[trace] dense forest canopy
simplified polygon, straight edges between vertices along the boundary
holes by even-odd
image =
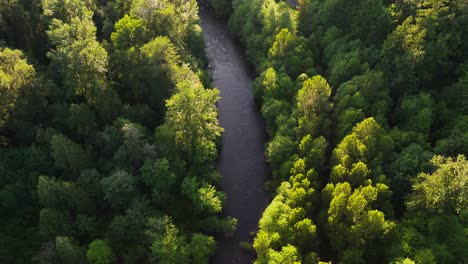
[[[223,130],[217,118],[218,90],[210,87],[197,0],[9,0],[0,3],[0,263],[208,263],[216,248],[216,238],[233,235],[238,220],[223,215],[223,205],[227,197],[219,188],[220,175],[216,172],[215,163]],[[267,125],[268,141],[264,150],[273,175],[265,185],[271,194],[271,201],[259,222],[253,245],[257,263],[464,263],[468,258],[468,44],[468,2],[463,0],[306,0],[292,1],[270,0],[207,0],[218,17],[229,18],[230,28],[239,38],[257,74],[252,88]]]
[[[229,17],[230,28],[239,36],[258,75],[254,84],[255,94],[267,123],[270,140],[266,147],[266,154],[273,170],[273,177],[267,185],[272,193],[273,200],[263,214],[253,246],[257,254],[256,263],[316,263],[320,261],[338,263],[465,263],[467,258],[468,238],[467,229],[468,167],[466,161],[468,150],[468,123],[466,107],[468,103],[468,47],[465,39],[468,33],[468,2],[440,0],[382,0],[360,1],[312,0],[286,1],[262,0],[212,0],[212,5],[219,16]]]
[[[162,1],[134,0],[97,1],[67,0],[17,1],[0,2],[0,201],[0,263],[206,263],[215,250],[215,236],[229,235],[235,230],[236,220],[222,216],[221,211],[226,196],[217,189],[219,178],[213,165],[217,155],[217,143],[223,129],[218,125],[216,103],[219,98],[218,90],[205,87],[206,83],[204,48],[196,1],[166,0]]]

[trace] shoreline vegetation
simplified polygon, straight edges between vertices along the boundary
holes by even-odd
[[[267,126],[270,140],[266,147],[267,158],[273,170],[273,179],[265,185],[274,198],[263,214],[253,245],[257,255],[256,263],[462,263],[467,257],[468,240],[466,233],[467,221],[468,165],[465,158],[468,153],[467,101],[468,47],[462,36],[466,35],[468,22],[468,4],[457,1],[430,0],[416,1],[363,1],[299,0],[297,6],[290,1],[256,0],[210,0],[218,16],[229,17],[230,28],[242,41],[249,59],[258,74],[253,88]]]

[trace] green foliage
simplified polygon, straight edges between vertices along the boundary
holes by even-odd
[[[313,61],[312,54],[306,50],[310,47],[307,47],[306,39],[298,37],[294,34],[290,32],[287,28],[283,28],[275,37],[275,41],[268,52],[268,61],[277,69],[281,69],[293,77],[295,77],[304,72],[314,67],[313,66]]]
[[[72,13],[61,19],[53,19],[47,32],[48,37],[55,48],[48,52],[47,56],[51,61],[51,66],[57,73],[56,77],[65,86],[67,98],[75,95],[84,97],[88,103],[95,103],[96,97],[96,93],[105,86],[105,74],[107,70],[107,64],[108,56],[106,51],[96,39],[96,28],[92,20],[92,12],[88,10],[82,4],[77,10],[84,9],[83,14],[76,14]],[[77,1],[72,2],[78,4]],[[75,11],[75,8],[70,9]]]
[[[382,72],[377,72],[371,71],[362,75],[353,77],[350,81],[343,83],[337,90],[334,99],[336,101],[335,114],[337,118],[338,128],[338,134],[339,138],[342,138],[351,131],[353,126],[363,120],[367,116],[372,116],[381,124],[386,124],[386,117],[390,107],[390,99],[388,93],[388,89],[384,82],[383,76]]]
[[[75,208],[82,211],[89,211],[91,208],[91,202],[86,195],[82,189],[77,186],[74,182],[65,182],[50,178],[46,176],[40,176],[38,180],[37,188],[37,192],[40,203],[44,206],[50,208],[66,210],[67,209],[73,209]]]
[[[143,23],[140,19],[134,18],[128,15],[126,15],[114,24],[114,31],[111,35],[111,40],[114,48],[118,51],[126,51],[134,47],[138,47],[142,46],[145,42],[145,29]]]
[[[46,239],[51,239],[58,235],[64,235],[69,234],[70,230],[71,221],[70,216],[66,213],[62,213],[53,209],[41,209],[39,216],[39,231],[41,236]]]
[[[433,113],[434,103],[432,98],[426,94],[422,93],[417,96],[410,96],[406,97],[401,104],[402,127],[408,131],[413,131],[428,135],[433,121]]]
[[[0,259],[1,263],[115,263],[145,263],[151,260],[158,263],[206,263],[214,251],[214,238],[199,232],[232,235],[237,222],[234,218],[223,218],[220,213],[225,196],[213,186],[219,178],[213,170],[217,143],[222,130],[218,125],[216,103],[220,97],[217,90],[204,88],[199,79],[204,61],[204,46],[196,1],[167,0],[163,1],[133,0],[90,1],[66,0],[13,0],[0,2],[0,163]],[[149,219],[157,219],[162,215],[171,215],[175,220],[163,228],[152,229],[159,237],[144,237]],[[183,183],[193,179],[195,174],[201,176],[193,192],[186,192]],[[159,126],[157,136],[152,139],[149,132]],[[174,244],[184,252],[168,251]],[[169,109],[166,116],[166,100],[172,97]],[[86,256],[82,245],[88,245]]]
[[[214,237],[233,236],[238,220],[221,215],[225,195],[216,189],[218,178],[214,164],[222,130],[217,120],[218,91],[210,88],[203,66],[206,62],[197,0],[174,0],[7,0],[0,3],[0,263],[86,263],[134,263],[207,263],[215,249]],[[430,0],[365,1],[305,0],[294,1],[254,0],[250,1],[209,0],[218,16],[231,14],[229,24],[246,48],[246,56],[259,74],[254,83],[254,93],[266,122],[269,139],[265,155],[272,168],[273,180],[267,184],[273,199],[261,218],[253,246],[257,253],[256,263],[406,263],[462,263],[467,259],[466,218],[466,156],[468,152],[467,86],[468,6],[466,1]]]
[[[355,187],[364,184],[365,180],[369,178],[375,181],[381,181],[382,163],[391,151],[393,146],[392,140],[376,122],[373,118],[368,118],[359,123],[353,128],[353,132],[344,138],[334,150],[332,156],[332,164],[337,164],[332,168],[331,175],[331,181],[335,183],[339,182],[348,181]]]
[[[174,173],[170,169],[169,162],[166,158],[156,161],[146,160],[144,164],[141,169],[141,172],[143,180],[148,187],[152,188],[153,194],[153,200],[157,203],[161,205],[170,199],[170,196],[173,195],[175,185],[178,179]]]
[[[189,255],[185,238],[174,225],[168,216],[156,219],[151,217],[148,221],[148,229],[146,232],[152,241],[151,248],[152,263],[187,263]]]
[[[350,183],[344,182],[345,183],[328,184],[323,191],[325,197],[331,198],[328,210],[328,225],[327,227],[333,248],[338,252],[340,257],[345,261],[353,255],[353,262],[357,260],[363,261],[363,248],[368,248],[368,250],[378,250],[374,244],[376,241],[381,240],[394,228],[395,223],[384,218],[385,214],[381,211],[373,209],[378,203],[381,196],[385,197],[389,197],[389,192],[388,187],[382,184],[377,184],[375,187],[371,185],[352,190]]]
[[[205,182],[199,183],[199,179],[194,178],[186,177],[182,184],[182,193],[189,198],[192,202],[194,206],[194,210],[200,213],[204,212],[213,213],[217,213],[221,212],[222,204],[225,199],[225,195],[218,191],[216,191],[215,187]]]
[[[104,240],[94,240],[88,245],[88,249],[86,254],[88,262],[91,264],[109,264],[113,262],[114,258],[112,250],[109,246],[107,242]]]
[[[185,81],[177,84],[177,93],[172,96],[166,103],[167,109],[166,122],[174,137],[176,149],[179,155],[191,165],[199,166],[204,163],[215,159],[217,153],[216,149],[215,140],[220,136],[223,129],[219,126],[219,122],[217,118],[216,103],[219,99],[219,91],[215,89],[212,90],[204,89],[201,83]]]
[[[0,127],[2,127],[9,117],[11,112],[15,107],[18,99],[26,87],[32,83],[35,77],[35,71],[32,65],[28,64],[27,60],[24,58],[23,53],[19,50],[14,50],[7,48],[0,48],[0,122]]]
[[[124,171],[120,170],[114,172],[108,177],[102,179],[100,183],[102,187],[104,194],[104,199],[108,201],[111,205],[117,209],[125,208],[129,204],[136,193],[135,179],[134,176]]]
[[[290,137],[278,135],[273,138],[273,140],[269,142],[267,147],[266,152],[267,159],[272,165],[274,177],[281,179],[286,179],[289,175],[289,171],[291,167],[291,162],[289,162],[291,157],[294,153],[296,147],[293,141]]]
[[[209,0],[209,2],[213,9],[217,17],[224,17],[228,15],[231,11],[231,0]]]
[[[455,159],[445,158],[441,156],[434,156],[431,160],[432,165],[436,168],[435,172],[431,174],[422,173],[418,175],[413,186],[413,192],[408,201],[408,206],[413,210],[417,208],[439,213],[454,214],[464,218],[468,215],[467,207],[468,183],[468,163],[465,157],[461,155]]]
[[[192,263],[198,264],[207,263],[209,262],[209,257],[214,254],[215,246],[216,242],[214,241],[213,237],[209,236],[199,233],[194,233],[192,236],[191,241],[189,245],[189,249],[192,261]]]
[[[75,174],[75,175],[81,170],[92,167],[92,163],[90,155],[78,144],[72,141],[63,135],[59,134],[52,136],[50,144],[52,152],[51,154],[54,159],[56,168],[65,170],[66,171]]]
[[[323,115],[331,110],[332,104],[330,103],[331,89],[326,80],[318,74],[312,78],[305,81],[302,87],[298,92],[297,97],[297,107],[299,116],[299,129],[303,135],[309,134],[313,137],[320,135],[328,135],[329,131],[329,120]]]
[[[55,245],[57,257],[57,261],[60,263],[69,264],[74,264],[83,263],[84,259],[84,251],[72,241],[69,237],[65,237],[57,236],[55,240]]]

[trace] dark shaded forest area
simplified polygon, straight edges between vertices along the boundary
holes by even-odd
[[[234,231],[237,220],[223,217],[221,213],[225,195],[217,189],[219,177],[215,170],[217,143],[222,131],[217,119],[216,103],[219,98],[218,90],[205,88],[209,80],[202,69],[206,62],[196,1],[178,0],[163,1],[135,0],[96,1],[91,0],[14,0],[0,2],[0,207],[0,263],[206,263],[215,250],[214,236],[228,235]]]

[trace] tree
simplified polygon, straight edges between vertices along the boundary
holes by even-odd
[[[86,104],[71,104],[69,108],[69,127],[76,132],[77,135],[83,138],[89,136],[95,131],[96,127],[96,118],[94,113],[90,107]]]
[[[150,218],[148,221],[148,229],[146,232],[152,242],[150,249],[151,249],[151,259],[153,263],[169,264],[176,263],[187,263],[189,255],[187,244],[185,240],[185,236],[181,234],[177,227],[174,225],[169,217],[165,216],[161,218]]]
[[[53,18],[61,20],[67,23],[74,17],[88,17],[90,10],[94,10],[96,8],[95,4],[95,0],[87,0],[83,1],[77,0],[43,0],[42,3],[43,15],[49,19],[53,19]]]
[[[378,201],[390,196],[388,187],[383,184],[377,184],[375,187],[371,185],[357,188],[353,190],[348,182],[335,184],[328,184],[323,191],[323,197],[329,202],[328,215],[328,223],[327,228],[332,246],[338,253],[342,261],[362,262],[365,261],[363,254],[364,248],[374,253],[380,252],[378,246],[380,241],[384,239],[394,227],[395,223],[386,219],[383,212],[372,208],[378,206]]]
[[[312,69],[314,65],[312,55],[307,46],[306,39],[298,36],[290,32],[287,28],[283,28],[275,37],[275,41],[268,52],[268,60],[276,69],[280,69],[288,74],[293,78],[297,77],[300,74]]]
[[[428,136],[433,122],[433,116],[434,102],[430,95],[421,92],[418,96],[408,96],[404,98],[401,104],[401,120],[402,128],[406,130],[413,131],[421,133]]]
[[[193,233],[191,241],[188,247],[190,252],[192,263],[196,264],[209,263],[209,258],[214,252],[216,243],[213,237],[205,235],[201,233]]]
[[[413,191],[407,203],[411,210],[427,210],[438,213],[454,214],[462,217],[466,217],[468,213],[467,209],[468,207],[467,201],[468,195],[468,162],[464,155],[459,155],[456,159],[446,158],[439,156],[434,156],[431,160],[432,165],[436,168],[435,172],[431,174],[422,173],[418,175],[413,186]]]
[[[62,82],[67,89],[67,96],[71,97],[76,95],[84,97],[88,103],[94,104],[98,91],[104,88],[106,84],[105,75],[107,68],[107,52],[96,39],[96,28],[92,20],[92,12],[84,8],[82,16],[73,16],[69,17],[65,20],[53,19],[47,34],[51,42],[56,47],[47,54],[51,62],[51,66],[58,74],[57,78]],[[84,7],[81,4],[79,9]]]
[[[211,0],[209,1],[214,10],[217,17],[222,17],[227,16],[230,14],[231,10],[230,11],[231,5],[231,0]]]
[[[167,108],[166,123],[175,137],[175,142],[176,148],[181,157],[190,164],[199,165],[205,162],[214,160],[216,156],[216,149],[215,140],[220,136],[223,129],[219,125],[217,117],[216,103],[219,99],[219,91],[216,89],[204,89],[200,83],[196,83],[184,81],[177,85],[177,91],[166,103]]]
[[[29,65],[22,52],[18,50],[14,50],[7,48],[0,48],[0,128],[9,119],[10,113],[15,107],[17,101],[27,86],[31,85],[35,77],[35,71],[32,65]]]
[[[144,198],[134,198],[127,210],[126,208],[122,214],[115,214],[106,231],[106,240],[110,241],[110,245],[129,245],[127,244],[136,245],[145,239],[145,229],[149,218],[154,216],[155,212],[150,205],[150,201]],[[140,254],[136,254],[141,256],[141,251]]]
[[[174,189],[176,185],[178,179],[176,175],[172,172],[169,165],[169,161],[165,158],[154,161],[150,160],[146,160],[144,164],[140,170],[143,180],[148,187],[152,188],[152,195],[154,202],[160,205],[166,204],[173,195],[175,191]]]
[[[145,34],[145,28],[142,21],[140,19],[132,17],[126,14],[125,16],[115,23],[114,27],[114,31],[111,36],[111,39],[114,49],[119,52],[124,52],[130,49],[139,47],[143,45],[146,41]]]
[[[349,177],[354,178],[351,182],[355,187],[365,183],[363,181],[369,177],[374,181],[382,181],[382,162],[386,160],[393,147],[393,143],[391,139],[373,118],[367,118],[355,126],[352,133],[345,137],[334,150],[332,156],[332,163],[335,167],[332,167],[331,178],[332,182],[337,182],[350,181]],[[370,171],[364,169],[366,166]],[[361,160],[362,164],[357,165]]]
[[[66,170],[64,171],[70,172],[74,175],[78,175],[81,170],[92,167],[92,163],[90,155],[78,144],[72,141],[65,136],[60,134],[52,136],[51,141],[52,156],[54,159],[56,168]]]
[[[271,165],[273,169],[273,173],[274,177],[283,180],[287,179],[289,177],[290,169],[292,165],[290,161],[292,157],[297,146],[291,137],[281,135],[277,135],[267,144],[266,154],[267,160]]]
[[[297,264],[301,263],[301,261],[297,248],[291,245],[286,245],[281,248],[281,251],[270,250],[268,253],[268,257],[264,260],[260,260],[259,262],[261,263],[282,264]]]
[[[76,264],[83,263],[84,261],[84,250],[77,246],[73,240],[69,237],[56,236],[55,243],[57,257],[57,261],[60,263],[69,264]]]
[[[88,247],[87,254],[86,252],[88,262],[91,264],[110,264],[114,262],[114,256],[112,250],[106,241],[98,239],[91,242]]]
[[[150,158],[154,156],[154,146],[148,143],[145,136],[146,132],[146,128],[139,124],[130,122],[125,119],[119,119],[115,124],[119,131],[123,137],[123,141],[118,149],[114,155],[114,159],[120,166],[118,167],[132,171],[137,171],[143,164],[145,158]]]
[[[92,204],[89,198],[84,191],[80,188],[73,182],[66,182],[44,176],[40,176],[38,180],[37,187],[37,192],[39,199],[40,203],[45,207],[60,210],[67,210],[76,209],[80,211],[87,211],[89,212],[92,208]]]
[[[223,193],[216,190],[215,187],[206,182],[203,182],[200,184],[198,179],[189,177],[186,177],[183,182],[181,188],[184,195],[191,200],[194,206],[195,211],[199,213],[207,212],[208,213],[217,213],[221,212],[222,206],[225,199],[225,195]]]
[[[430,171],[432,167],[430,163],[430,160],[433,155],[433,153],[427,150],[418,144],[413,143],[401,151],[391,165],[389,172],[392,192],[394,193],[393,198],[395,205],[395,211],[398,213],[402,213],[404,208],[404,200],[411,191],[412,187],[412,182],[418,173]]]
[[[135,179],[134,176],[123,170],[119,170],[114,172],[109,176],[105,178],[100,181],[104,194],[104,198],[116,209],[122,209],[129,205],[136,193]]]
[[[58,235],[65,235],[69,234],[71,227],[71,221],[70,217],[67,212],[62,213],[56,210],[52,209],[45,208],[40,210],[39,219],[39,230],[40,234],[43,239],[49,239],[53,238]]]
[[[325,115],[331,110],[332,105],[330,101],[331,92],[331,88],[325,79],[319,75],[318,75],[305,81],[302,87],[298,92],[297,97],[297,106],[299,117],[299,127],[302,135],[310,134],[314,138],[320,135],[328,135],[329,122]]]

